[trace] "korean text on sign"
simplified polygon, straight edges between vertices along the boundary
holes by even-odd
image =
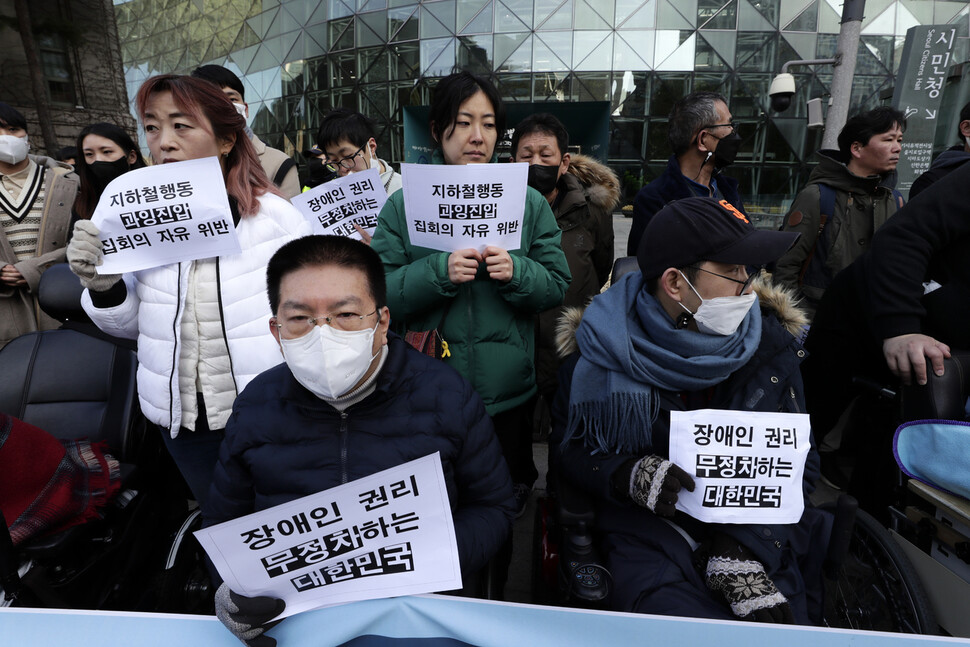
[[[677,508],[702,521],[726,523],[758,523],[781,524],[798,522],[804,509],[802,482],[806,458],[810,448],[808,415],[704,409],[686,412],[671,411],[670,460],[692,475],[696,485],[694,493],[683,491],[679,494]]]
[[[370,234],[376,229],[378,215],[387,198],[386,193],[377,169],[369,169],[362,172],[349,174],[313,188],[293,198],[291,202],[312,224],[316,234],[338,235],[360,239],[361,237],[354,225]]]
[[[105,188],[91,221],[99,228],[105,262],[98,268],[99,273],[108,274],[138,271],[172,263],[238,253],[240,249],[224,185],[221,167],[216,157],[212,157],[138,169],[128,172],[113,181]]]
[[[461,576],[449,501],[438,454],[434,454],[341,486],[196,532],[196,536],[231,589],[246,595],[269,595],[286,600],[286,615],[326,605],[389,596],[449,590],[461,587]]]
[[[411,244],[449,252],[469,248],[482,250],[491,244],[511,251],[521,247],[521,231],[527,188],[528,164],[500,164],[440,165],[402,164],[402,176],[408,232]]]

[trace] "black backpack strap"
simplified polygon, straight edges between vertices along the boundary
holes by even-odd
[[[284,178],[290,170],[296,166],[296,162],[291,158],[286,158],[280,166],[273,179],[273,183],[278,187],[280,187]]]

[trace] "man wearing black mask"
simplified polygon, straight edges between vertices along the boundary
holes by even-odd
[[[511,147],[513,161],[529,163],[528,184],[548,200],[562,232],[562,246],[573,278],[561,306],[541,313],[538,320],[537,381],[539,392],[551,404],[557,385],[556,377],[560,363],[555,352],[555,325],[564,307],[585,306],[589,298],[598,293],[607,279],[612,266],[614,241],[612,212],[619,199],[619,182],[613,171],[593,158],[577,154],[572,157],[568,151],[568,134],[562,123],[553,115],[539,112],[524,119],[514,130]]]
[[[721,174],[721,170],[733,163],[742,141],[724,95],[712,92],[695,92],[684,97],[675,104],[668,118],[668,143],[673,152],[663,173],[640,190],[634,201],[633,220],[628,241],[627,255],[634,256],[647,225],[654,214],[671,201],[691,197],[713,197],[719,200],[725,200],[741,212],[745,211],[736,180]]]

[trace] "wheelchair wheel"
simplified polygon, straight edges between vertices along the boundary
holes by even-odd
[[[868,513],[858,510],[847,556],[835,579],[826,581],[824,618],[826,626],[841,628],[920,634],[937,634],[939,630],[927,596],[917,573],[900,547],[885,528]]]

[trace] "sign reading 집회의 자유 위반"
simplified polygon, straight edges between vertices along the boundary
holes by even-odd
[[[131,170],[110,182],[104,191],[92,217],[92,223],[99,228],[104,262],[97,269],[101,275],[139,271],[172,263],[241,253],[232,217],[220,164],[216,156]]]
[[[450,252],[470,248],[482,251],[489,245],[509,250],[520,249],[527,185],[528,163],[495,163],[490,164],[446,165],[402,164],[402,177],[408,234],[412,245]]]

